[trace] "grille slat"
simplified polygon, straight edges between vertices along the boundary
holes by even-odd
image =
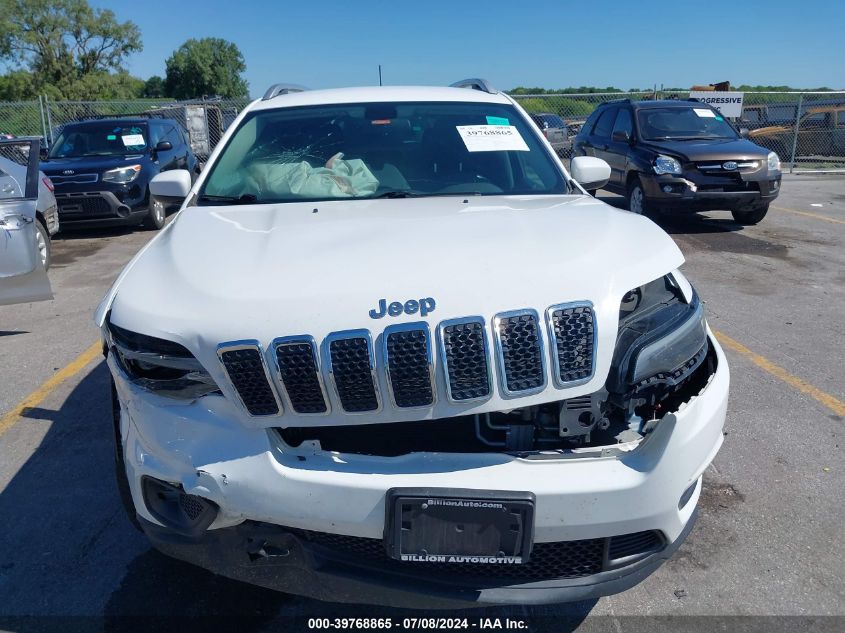
[[[589,379],[593,373],[596,328],[593,307],[585,304],[565,304],[548,308],[549,332],[556,384],[560,387]]]
[[[544,357],[538,315],[532,310],[524,310],[497,315],[494,321],[503,391],[507,395],[523,395],[541,390],[546,382]]]
[[[336,335],[328,339],[328,351],[334,385],[342,407],[347,413],[359,413],[378,410],[380,406],[375,384],[374,367],[371,342],[368,335],[353,335],[343,336]]]
[[[448,395],[450,400],[458,402],[485,399],[491,395],[490,374],[488,360],[487,340],[483,319],[472,319],[474,320],[444,322],[441,326],[440,334],[441,352],[448,383]]]
[[[274,343],[275,355],[279,371],[279,376],[287,394],[292,408],[296,413],[305,414],[319,414],[326,413],[328,409],[317,363],[315,342],[309,337],[298,337],[294,338],[277,339]]]
[[[430,335],[426,325],[393,326],[386,329],[384,335],[385,364],[393,400],[398,408],[414,408],[431,406],[435,400],[432,383],[432,364]]]
[[[257,343],[245,343],[223,344],[218,349],[218,355],[244,406],[251,415],[256,416],[276,415],[281,411],[274,392],[269,382],[260,350]]]

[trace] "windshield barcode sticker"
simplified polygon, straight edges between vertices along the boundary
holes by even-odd
[[[697,116],[704,118],[716,118],[716,114],[713,110],[707,109],[697,108],[693,109]]]
[[[469,152],[506,151],[530,151],[516,127],[509,125],[468,125],[466,126],[455,126]]]

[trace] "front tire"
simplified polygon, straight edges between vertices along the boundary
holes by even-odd
[[[149,199],[149,203],[147,215],[143,221],[143,226],[150,230],[160,230],[165,224],[166,212],[166,208],[162,200],[151,194],[150,193]]]
[[[648,215],[649,211],[643,189],[639,178],[635,178],[629,183],[627,195],[626,199],[627,207],[629,211],[638,215]]]
[[[732,216],[737,223],[746,226],[758,224],[766,215],[770,205],[767,203],[747,210],[736,210],[732,211]]]
[[[52,259],[51,250],[51,241],[48,230],[41,220],[36,220],[36,242],[42,264],[45,270],[48,270],[51,264]]]

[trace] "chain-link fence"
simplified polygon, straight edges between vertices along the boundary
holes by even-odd
[[[845,171],[845,92],[748,92],[744,93],[742,116],[731,120],[737,128],[747,128],[749,140],[778,153],[783,165],[791,171]],[[641,100],[689,98],[689,92],[651,91],[647,92],[582,94],[557,94],[551,93],[520,95],[513,96],[533,117],[562,155],[571,154],[571,144],[586,119],[599,103],[621,99]]]
[[[19,136],[41,136],[51,143],[67,123],[88,119],[102,119],[124,117],[149,117],[168,118],[177,120],[187,132],[193,151],[202,160],[207,158],[238,113],[248,104],[249,99],[182,101],[143,99],[127,101],[50,101],[44,97],[36,101],[0,103],[0,134]]]
[[[747,128],[750,140],[778,153],[784,166],[791,171],[845,171],[845,92],[744,92],[742,117],[732,120],[737,128]],[[0,103],[0,133],[18,136],[41,136],[51,141],[66,123],[83,119],[131,116],[173,118],[180,122],[187,132],[195,153],[202,159],[209,155],[230,123],[248,103],[247,99],[193,101],[147,100],[118,101],[56,102],[41,98],[35,101]],[[553,93],[514,95],[520,104],[529,112],[561,155],[571,156],[572,141],[589,115],[599,103],[624,98],[634,100],[687,99],[690,92],[650,91],[622,93],[560,94]]]

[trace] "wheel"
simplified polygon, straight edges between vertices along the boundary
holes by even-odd
[[[159,230],[165,225],[166,209],[164,203],[159,199],[151,194],[150,193],[149,200],[148,213],[143,222],[143,226],[150,230]]]
[[[629,183],[628,191],[626,200],[628,210],[633,213],[640,215],[648,215],[649,212],[640,180],[636,178]]]
[[[110,377],[110,383],[112,410],[114,447],[114,463],[117,486],[120,499],[129,521],[137,530],[142,531],[141,527],[132,498],[130,487],[125,468],[120,428],[120,407],[113,379]]]
[[[732,211],[732,216],[736,222],[742,225],[756,225],[765,217],[768,211],[769,205],[768,203],[745,210],[736,210]]]
[[[36,241],[42,265],[43,265],[45,270],[48,270],[51,264],[51,240],[46,227],[40,220],[36,220]]]

